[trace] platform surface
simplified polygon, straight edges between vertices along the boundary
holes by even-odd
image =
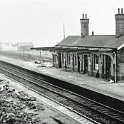
[[[63,80],[65,81],[73,84],[76,85],[101,93],[105,95],[112,96],[110,97],[116,98],[120,100],[124,101],[124,84],[123,80],[122,82],[115,83],[111,83],[102,79],[97,78],[88,76],[89,75],[80,74],[76,72],[67,72],[61,69],[53,67],[41,67],[40,65],[36,64],[33,62],[28,62],[20,60],[10,58],[2,56],[0,56],[0,60],[2,60],[19,66],[35,71],[39,73],[41,73],[58,79]]]

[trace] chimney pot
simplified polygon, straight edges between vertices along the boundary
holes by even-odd
[[[94,36],[94,31],[92,31],[92,36]]]
[[[80,19],[81,29],[81,36],[82,38],[89,35],[89,19],[87,19],[87,14],[82,14],[82,19]]]
[[[85,14],[85,19],[87,19],[87,14]]]
[[[123,14],[123,8],[121,8],[121,14]]]
[[[84,14],[82,14],[82,18],[84,19]]]
[[[120,14],[120,8],[118,8],[118,14]]]

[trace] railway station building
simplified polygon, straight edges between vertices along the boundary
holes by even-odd
[[[113,82],[117,82],[121,80],[124,80],[124,17],[123,8],[118,8],[118,12],[115,16],[115,34],[113,35],[95,35],[93,31],[91,35],[89,35],[89,19],[87,16],[87,14],[83,14],[81,20],[80,18],[81,30],[81,35],[77,36],[69,36],[65,38],[60,42],[53,47],[49,47],[43,48],[45,47],[34,48],[32,48],[40,51],[41,50],[49,50],[53,52],[52,56],[53,58],[53,66],[59,68],[60,68],[66,71],[76,72],[82,74],[84,74],[98,78],[104,79],[109,81],[112,80]]]
[[[81,30],[81,35],[79,36],[68,36],[68,37],[64,39],[55,46],[55,50],[53,54],[53,66],[59,68],[65,69],[67,71],[72,71],[77,72],[82,74],[86,74],[90,76],[93,76],[98,78],[102,78],[109,81],[109,80],[113,80],[115,82],[119,81],[124,79],[124,19],[123,8],[119,8],[117,14],[115,14],[115,27],[116,31],[115,35],[95,35],[93,31],[91,35],[89,35],[89,19],[87,18],[87,14],[83,14],[81,20],[80,18]]]

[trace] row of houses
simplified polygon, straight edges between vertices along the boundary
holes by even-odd
[[[119,8],[117,14],[115,14],[115,26],[116,32],[115,30],[115,35],[95,35],[93,31],[91,35],[89,35],[89,19],[87,18],[87,14],[83,14],[81,20],[80,18],[81,30],[81,35],[77,36],[69,36],[64,39],[60,42],[54,47],[45,47],[47,48],[42,47],[38,48],[33,48],[35,49],[42,50],[46,50],[53,51],[53,66],[59,68],[65,69],[67,71],[72,71],[83,74],[87,74],[87,75],[101,78],[109,81],[110,80],[114,80],[112,81],[117,82],[124,79],[124,19],[123,8]]]

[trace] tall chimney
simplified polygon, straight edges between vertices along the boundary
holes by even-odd
[[[118,8],[118,14],[115,14],[115,18],[116,24],[115,23],[116,33],[116,37],[118,37],[122,35],[124,35],[124,19],[123,8],[119,9],[121,8]],[[121,9],[121,13],[120,11]]]
[[[86,13],[84,18],[84,13],[81,19],[80,18],[81,30],[81,36],[82,38],[88,35],[89,35],[89,18],[88,20],[87,15]]]

